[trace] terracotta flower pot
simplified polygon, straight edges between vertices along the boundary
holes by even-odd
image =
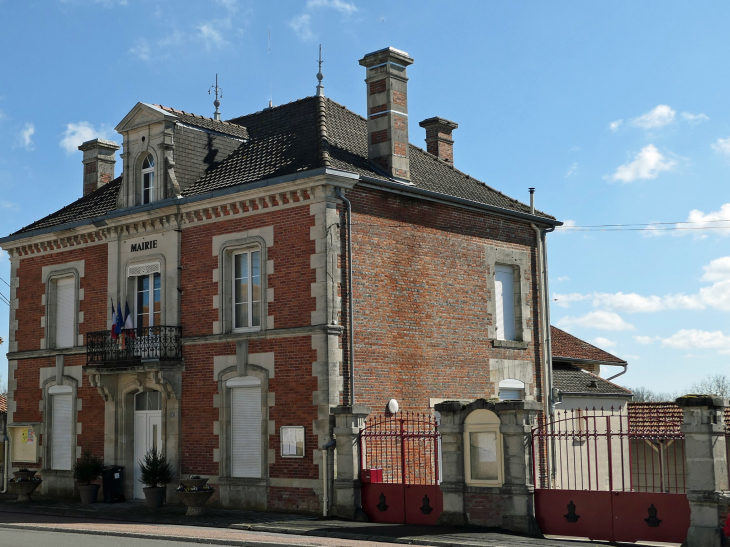
[[[146,501],[147,508],[160,508],[163,504],[165,499],[166,487],[147,487],[143,489]]]
[[[25,481],[21,482],[8,482],[8,489],[9,493],[18,495],[17,502],[30,502],[32,493],[39,487],[42,481]]]
[[[209,478],[202,478],[198,479],[184,479],[179,482],[186,488],[192,488],[196,487],[200,490],[208,482]]]
[[[79,491],[82,504],[92,504],[96,502],[98,497],[98,493],[100,488],[100,484],[87,484],[83,485],[76,485]]]
[[[215,492],[214,488],[209,490],[204,490],[193,492],[176,491],[177,494],[181,502],[187,507],[186,516],[190,517],[194,517],[202,515],[204,510],[203,506],[213,494]]]

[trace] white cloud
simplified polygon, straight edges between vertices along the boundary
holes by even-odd
[[[150,60],[150,47],[145,39],[140,39],[138,43],[131,48],[130,48],[128,52],[142,60]]]
[[[593,293],[593,306],[599,307],[631,313],[651,313],[666,309],[703,309],[704,305],[698,301],[696,296],[689,296],[682,294],[667,295],[663,297],[655,296],[644,296],[634,293],[619,293]]]
[[[726,155],[730,155],[730,137],[725,139],[719,138],[716,142],[711,145],[711,147],[715,152],[720,153]]]
[[[653,337],[649,336],[634,336],[634,340],[638,343],[644,345],[648,345],[653,343],[656,341],[661,340],[661,338],[657,336]]]
[[[558,227],[556,227],[555,233],[561,232],[564,231],[571,231],[568,229],[575,227],[576,225],[576,221],[568,219],[563,221],[563,225]]]
[[[15,203],[8,201],[4,200],[0,200],[0,209],[4,209],[18,211],[19,209],[18,205]]]
[[[293,18],[288,24],[302,41],[308,42],[316,37],[312,31],[310,26],[311,20],[311,16],[308,14],[302,14]]]
[[[682,112],[682,118],[690,123],[690,124],[695,125],[709,120],[709,117],[703,113],[694,114],[687,112]]]
[[[713,308],[723,311],[730,311],[730,280],[716,282],[711,286],[700,289],[699,294],[699,298],[702,303]]]
[[[230,11],[235,11],[237,8],[237,0],[215,0],[216,3],[222,6]]]
[[[608,180],[625,182],[626,183],[631,182],[637,179],[653,179],[657,177],[660,172],[672,170],[676,165],[675,160],[668,160],[652,143],[645,147],[635,156],[634,160],[618,167],[616,171],[613,175],[604,177]]]
[[[623,122],[623,118],[618,120],[614,121],[609,124],[609,127],[612,132],[616,132]]]
[[[322,7],[334,9],[345,15],[350,15],[359,10],[353,3],[346,2],[342,0],[308,0],[306,7],[310,9]]]
[[[23,128],[20,132],[18,136],[18,142],[20,146],[29,150],[34,150],[34,144],[32,138],[35,132],[35,128],[33,123],[26,123]]]
[[[224,31],[230,29],[231,23],[229,19],[224,19],[222,20],[210,21],[197,27],[198,31],[198,36],[205,44],[207,50],[210,50],[214,48],[219,49],[229,44],[228,43],[224,36]]]
[[[561,276],[555,279],[556,282],[561,282],[568,281],[571,279],[567,276]]]
[[[101,138],[113,140],[111,131],[104,127],[96,129],[91,123],[84,121],[67,124],[66,129],[59,144],[69,154],[78,151],[78,146],[87,141],[97,138]]]
[[[718,211],[712,212],[705,214],[701,211],[696,209],[689,212],[687,222],[694,223],[690,226],[696,230],[680,230],[672,233],[678,235],[687,235],[691,233],[696,236],[703,235],[695,228],[709,227],[713,228],[712,233],[719,235],[726,236],[730,235],[730,223],[720,223],[717,221],[730,220],[730,202],[722,205]]]
[[[631,120],[632,125],[646,129],[657,128],[662,127],[674,121],[676,113],[672,108],[667,105],[658,105],[658,106],[638,117]]]
[[[553,293],[553,300],[558,306],[566,308],[569,307],[570,302],[581,301],[590,298],[590,295],[585,295],[578,293],[571,293],[567,294]]]
[[[705,271],[701,279],[702,281],[711,282],[723,281],[730,279],[730,256],[727,256],[712,260],[709,264],[702,267]]]
[[[608,347],[609,348],[616,347],[617,343],[616,342],[606,338],[602,337],[595,337],[593,344],[600,348],[604,348]]]
[[[636,327],[624,321],[617,313],[599,310],[590,312],[583,316],[579,317],[564,317],[557,322],[558,326],[572,327],[576,326],[601,330],[615,331],[634,330]]]
[[[662,346],[677,349],[707,349],[730,350],[730,337],[719,331],[705,331],[694,329],[682,329],[671,336],[662,340]]]
[[[565,175],[565,179],[566,178],[573,176],[577,172],[578,164],[577,162],[574,162],[568,169]]]

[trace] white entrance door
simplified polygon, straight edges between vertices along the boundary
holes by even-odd
[[[162,417],[160,392],[143,392],[136,395],[135,399],[134,444],[134,452],[135,456],[134,467],[134,498],[144,498],[143,485],[140,481],[141,475],[139,463],[151,449],[162,450]]]

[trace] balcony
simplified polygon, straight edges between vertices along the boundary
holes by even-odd
[[[151,327],[140,327],[132,329],[123,329],[121,333],[116,340],[112,338],[111,331],[105,331],[91,332],[87,334],[87,365],[127,365],[149,361],[180,361],[182,357],[182,332],[180,326],[155,326]]]

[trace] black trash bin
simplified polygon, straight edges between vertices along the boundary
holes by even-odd
[[[124,466],[105,466],[103,469],[102,479],[103,487],[104,502],[107,503],[121,502],[125,501],[123,490]]]

